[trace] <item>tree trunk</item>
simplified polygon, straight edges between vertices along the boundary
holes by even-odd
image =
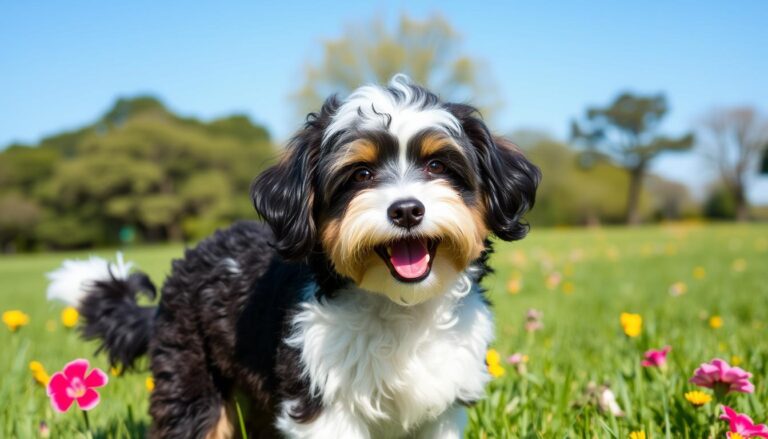
[[[642,185],[644,177],[646,164],[642,162],[629,170],[630,176],[627,201],[626,219],[627,225],[638,225],[640,221],[639,203],[642,190]]]
[[[736,206],[736,217],[737,221],[741,222],[745,222],[749,220],[749,204],[746,195],[744,186],[738,183],[733,189],[733,195]]]

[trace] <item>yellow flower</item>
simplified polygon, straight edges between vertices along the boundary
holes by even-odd
[[[63,325],[68,328],[72,328],[76,326],[79,318],[79,314],[76,308],[69,306],[62,310],[61,315],[61,320]]]
[[[727,437],[730,439],[746,439],[745,437],[738,433],[732,432],[730,432],[730,436]]]
[[[746,260],[742,258],[738,258],[732,262],[732,266],[731,267],[733,272],[737,272],[737,273],[745,271],[747,267],[747,262]]]
[[[693,277],[700,280],[705,278],[706,276],[706,271],[703,266],[698,266],[694,268],[693,273]]]
[[[515,278],[508,280],[507,287],[507,291],[511,294],[517,294],[521,291],[522,284],[521,280],[516,278]]]
[[[2,320],[5,325],[13,332],[17,331],[21,327],[27,325],[29,322],[29,316],[21,311],[17,310],[7,311],[2,313]]]
[[[742,358],[741,357],[736,355],[732,355],[731,358],[731,365],[735,367],[736,367],[742,364],[743,362]]]
[[[723,318],[717,315],[715,315],[710,317],[708,321],[709,325],[712,329],[718,329],[722,327],[723,325]]]
[[[642,431],[634,431],[629,434],[629,439],[646,439],[646,434]]]
[[[29,362],[29,368],[35,381],[45,388],[50,380],[49,376],[40,362],[36,361]]]
[[[113,376],[117,377],[121,375],[121,370],[117,367],[113,367],[115,366],[111,367],[110,368],[110,374]]]
[[[697,391],[691,391],[684,394],[685,399],[695,407],[700,407],[708,403],[712,400],[712,396],[708,394],[701,391],[695,390]]]
[[[492,377],[497,378],[502,376],[505,374],[505,370],[501,364],[501,357],[499,353],[494,349],[488,349],[486,356],[486,362],[488,370]]]
[[[622,327],[625,334],[629,337],[636,337],[640,335],[642,331],[642,319],[641,315],[637,314],[627,313],[625,312],[620,314],[620,323]]]
[[[152,392],[153,391],[155,387],[155,383],[153,377],[152,378],[151,376],[146,378],[145,383],[146,389],[150,392]]]
[[[562,283],[562,287],[563,293],[567,294],[571,294],[574,292],[575,288],[574,284],[569,281]]]

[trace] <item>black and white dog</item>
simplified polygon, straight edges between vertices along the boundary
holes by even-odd
[[[83,335],[100,340],[112,363],[128,366],[147,352],[156,386],[151,395],[152,438],[205,438],[237,436],[234,399],[243,407],[250,437],[332,438],[461,437],[466,422],[465,406],[480,398],[489,379],[484,356],[494,334],[493,319],[479,282],[486,273],[490,234],[507,241],[524,238],[528,228],[521,218],[533,205],[540,172],[511,143],[492,135],[472,106],[442,102],[435,95],[398,74],[387,87],[363,86],[342,101],[332,96],[291,141],[281,161],[254,180],[251,193],[255,207],[266,223],[241,222],[208,238],[174,262],[157,307],[138,306],[136,296],[140,291],[154,297],[155,289],[147,277],[121,261],[114,265],[100,259],[69,261],[50,276],[49,296],[75,302],[84,318]]]

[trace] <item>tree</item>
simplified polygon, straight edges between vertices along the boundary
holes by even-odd
[[[715,109],[705,116],[701,124],[701,149],[704,156],[719,174],[723,187],[734,200],[737,221],[746,221],[749,217],[749,206],[747,191],[751,177],[758,173],[768,173],[768,118],[763,117],[752,107],[734,107],[733,108]]]
[[[681,151],[689,149],[693,143],[693,134],[688,134],[675,139],[661,135],[657,131],[662,120],[668,111],[667,99],[662,95],[643,96],[624,93],[619,96],[607,107],[594,107],[587,110],[585,120],[580,124],[576,120],[572,124],[571,136],[573,140],[586,146],[588,152],[602,154],[613,160],[629,173],[629,182],[626,205],[626,223],[637,225],[640,221],[639,202],[644,180],[651,162],[661,153],[667,151]]]
[[[320,62],[306,65],[304,82],[294,96],[301,117],[311,111],[317,111],[325,98],[335,93],[345,96],[358,87],[368,83],[386,84],[395,73],[405,73],[415,82],[437,93],[444,99],[452,101],[471,102],[488,116],[498,104],[492,81],[479,61],[461,52],[460,48],[461,38],[454,28],[442,16],[436,15],[423,21],[413,20],[403,14],[392,32],[381,19],[376,19],[361,27],[349,27],[339,39],[324,42]]]

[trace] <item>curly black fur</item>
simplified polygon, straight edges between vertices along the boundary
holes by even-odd
[[[123,369],[131,369],[136,359],[147,353],[156,307],[140,307],[136,301],[138,293],[143,293],[151,299],[156,298],[156,288],[144,273],[133,273],[126,279],[118,279],[113,276],[109,281],[96,281],[89,289],[79,308],[84,321],[80,331],[85,339],[97,339],[101,341],[97,352],[106,351],[112,366],[121,365]]]

